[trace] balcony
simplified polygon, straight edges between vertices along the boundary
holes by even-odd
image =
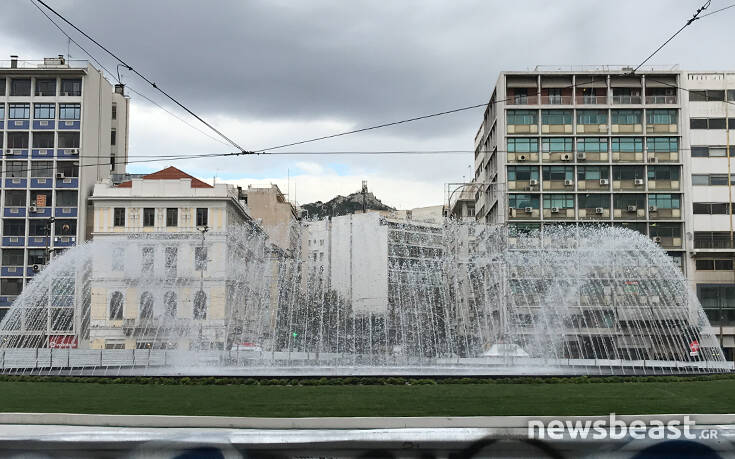
[[[529,96],[521,95],[516,95],[508,98],[505,104],[512,105],[538,105],[538,97],[535,95],[527,95]]]
[[[36,130],[54,130],[56,125],[55,121],[53,120],[34,120],[33,123],[33,129]]]
[[[72,188],[78,188],[78,177],[67,177],[63,178],[57,178],[56,183],[56,187],[57,189],[61,188],[65,189]]]
[[[653,206],[649,206],[649,219],[654,220],[677,219],[681,219],[681,209],[675,208],[664,208]]]
[[[80,128],[80,121],[78,120],[60,120],[58,123],[58,130],[79,130]]]
[[[543,215],[545,220],[573,220],[575,217],[575,208],[566,208],[553,207],[549,208],[543,208]]]
[[[31,155],[32,159],[52,159],[54,156],[54,149],[50,148],[47,149],[45,148],[41,149],[32,149],[31,151]]]
[[[27,188],[27,179],[23,178],[6,178],[5,181],[5,188],[9,188],[18,189],[18,188],[23,189]]]
[[[610,218],[610,209],[603,207],[598,207],[594,208],[579,208],[579,219],[590,220],[604,220]]]
[[[636,205],[628,205],[623,208],[613,208],[613,215],[616,220],[646,220],[646,214],[645,207]]]
[[[25,246],[25,236],[2,236],[2,245],[6,247],[21,247]]]
[[[613,95],[612,100],[612,104],[617,105],[638,105],[642,103],[642,99],[640,95]]]
[[[78,215],[78,209],[75,207],[57,207],[55,210],[55,217],[68,218],[77,217]]]
[[[50,245],[50,238],[47,236],[29,236],[28,239],[28,246],[33,247],[46,247]]]
[[[677,104],[677,95],[652,95],[645,97],[646,104],[657,104],[664,105]]]
[[[550,95],[548,96],[541,96],[541,105],[572,105],[572,97],[565,95]]]
[[[21,218],[26,216],[26,208],[24,207],[5,207],[4,209],[3,216],[6,217],[17,218]]]
[[[8,120],[6,130],[28,130],[30,125],[30,120],[26,119],[18,119],[14,120]]]
[[[2,266],[0,269],[0,275],[3,277],[22,277],[24,273],[24,270],[22,266]]]
[[[591,95],[576,95],[576,103],[579,105],[603,105],[607,104],[607,100],[608,100],[607,96]]]
[[[53,185],[53,179],[50,177],[35,177],[31,178],[31,182],[30,187],[33,188],[50,189]]]

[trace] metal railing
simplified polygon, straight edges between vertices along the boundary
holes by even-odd
[[[506,102],[509,105],[538,105],[538,99],[536,95],[517,95],[508,99]]]
[[[560,96],[556,95],[554,96],[541,96],[541,104],[550,105],[568,105],[572,104],[572,96]]]
[[[607,96],[584,95],[582,96],[576,96],[576,103],[583,105],[596,105],[607,104]]]
[[[612,103],[615,104],[627,105],[642,104],[642,97],[640,96],[620,95],[616,95],[618,96],[613,95],[612,99]]]
[[[674,95],[654,95],[652,96],[646,96],[645,100],[647,104],[677,104],[677,97]]]
[[[698,237],[694,236],[694,248],[706,249],[730,249],[735,248],[735,246],[729,237],[720,237],[708,238]]]

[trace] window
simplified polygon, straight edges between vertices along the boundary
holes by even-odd
[[[9,119],[30,119],[30,103],[10,103],[9,106],[9,114],[8,112]]]
[[[110,141],[111,145],[116,145],[116,130],[114,129],[111,130]]]
[[[517,138],[508,138],[507,142],[508,144],[508,152],[513,153],[521,153],[538,152],[538,138],[529,138],[519,137]]]
[[[11,178],[23,178],[27,177],[28,173],[27,165],[27,161],[6,161],[6,177]]]
[[[208,224],[208,208],[197,208],[196,211],[196,226],[200,227],[209,225]]]
[[[587,137],[582,138],[578,138],[577,143],[577,148],[579,152],[587,152],[591,153],[602,152],[608,152],[608,142],[607,138]]]
[[[33,132],[33,148],[54,148],[54,143],[55,139],[54,137],[54,133],[50,132]]]
[[[640,209],[644,208],[645,204],[645,195],[641,194],[613,194],[614,207],[617,209],[627,209],[628,206],[635,206]]]
[[[579,181],[588,180],[596,181],[602,179],[609,179],[609,172],[608,167],[602,166],[578,166],[577,176]]]
[[[0,78],[0,96],[4,96],[5,95],[6,83],[6,79],[4,78]]]
[[[56,96],[56,79],[36,79],[35,96]]]
[[[166,211],[166,226],[169,227],[173,227],[178,226],[178,209],[176,208],[167,208]]]
[[[171,276],[175,276],[177,269],[177,263],[178,247],[165,247],[165,267],[166,275]]]
[[[724,118],[709,118],[708,121],[708,129],[725,129],[726,127],[726,119]]]
[[[40,190],[31,190],[31,205],[35,205],[39,207],[52,207],[52,191]]]
[[[143,226],[146,227],[151,227],[155,226],[155,209],[153,208],[144,208],[143,211]]]
[[[679,171],[679,166],[648,166],[648,180],[669,180],[678,181],[680,177]]]
[[[78,161],[57,161],[57,172],[64,174],[64,178],[73,177],[79,177],[79,166]]]
[[[154,299],[151,293],[146,291],[141,294],[140,300],[140,304],[139,315],[141,319],[153,319],[153,311]]]
[[[77,191],[67,190],[62,191],[56,191],[57,206],[62,207],[77,207],[78,203],[78,198]]]
[[[542,140],[542,152],[573,152],[573,138],[569,137],[543,137]]]
[[[543,194],[543,209],[549,209],[553,207],[567,209],[574,209],[574,195],[570,194]]]
[[[680,209],[680,195],[676,194],[649,194],[649,206],[654,206],[660,209]]]
[[[548,90],[549,104],[562,104],[562,89],[564,88],[549,88]]]
[[[726,118],[690,118],[690,129],[726,129]]]
[[[61,79],[61,96],[81,96],[82,84],[82,79]]]
[[[4,120],[5,118],[5,105],[4,103],[0,103],[0,120]],[[1,93],[0,95],[2,95]]]
[[[642,110],[612,110],[611,120],[612,124],[629,125],[641,124],[642,116]]]
[[[643,179],[645,176],[645,171],[643,167],[637,166],[613,166],[612,170],[612,174],[613,180],[629,181],[637,179]]]
[[[26,132],[7,132],[7,147],[11,149],[21,149],[28,148],[29,144],[29,134]]]
[[[2,249],[2,266],[24,266],[24,249]]]
[[[697,259],[695,262],[696,270],[720,270],[733,271],[733,259]]]
[[[207,253],[207,247],[197,246],[199,247],[195,247],[195,271],[206,271],[207,269],[208,256]]]
[[[572,124],[572,110],[542,110],[542,124],[547,125],[555,125]]]
[[[692,146],[691,149],[691,156],[694,157],[709,157],[709,147],[705,146]]]
[[[725,174],[713,174],[709,175],[701,174],[692,174],[692,185],[703,186],[728,186],[728,176]],[[731,182],[735,183],[735,173],[731,177]]]
[[[509,194],[509,208],[521,208],[530,207],[538,209],[539,207],[539,195],[521,194]]]
[[[34,103],[34,119],[55,119],[55,104],[51,103]]]
[[[109,313],[109,320],[123,320],[123,308],[124,298],[122,292],[116,291],[111,294]]]
[[[49,225],[47,220],[43,219],[29,219],[29,236],[45,236],[49,235],[49,229],[50,225]]]
[[[17,278],[19,279],[6,278],[0,279],[0,292],[4,295],[9,295],[11,296],[20,295],[23,289],[23,279]]]
[[[695,90],[693,91],[689,91],[689,101],[725,101],[725,91],[721,90]]]
[[[124,271],[124,265],[125,247],[115,247],[112,251],[112,271],[120,272]]]
[[[611,139],[611,146],[613,152],[643,152],[643,137],[615,137]]]
[[[28,265],[44,265],[46,260],[45,255],[45,249],[28,249]]]
[[[538,115],[537,111],[533,110],[508,110],[507,115],[507,125],[533,125],[537,124],[537,119]]]
[[[10,92],[10,96],[31,96],[31,82],[30,78],[12,78],[11,81]]]
[[[668,124],[677,124],[678,116],[677,110],[663,110],[659,109],[657,110],[647,110],[646,116],[647,120],[647,124],[657,125]]]
[[[202,290],[198,290],[194,297],[193,312],[193,318],[196,320],[205,320],[207,316],[207,311],[206,294]]]
[[[53,161],[31,161],[31,177],[42,178],[49,178],[53,176]],[[49,204],[50,206],[50,199],[48,199]]]
[[[530,166],[508,166],[507,170],[508,172],[508,181],[520,181],[539,180],[539,172],[538,167]]]
[[[79,132],[58,132],[58,148],[80,148],[80,136]]]
[[[125,225],[126,209],[124,208],[114,208],[114,226],[119,227],[124,227]]]
[[[79,120],[81,108],[80,104],[73,103],[69,103],[65,104],[59,104],[59,120]]]
[[[729,214],[729,209],[728,203],[698,203],[694,202],[693,205],[693,213],[695,214],[714,215]]]
[[[647,140],[647,146],[649,151],[654,152],[675,152],[679,150],[679,145],[678,138],[674,137],[648,137]]]
[[[117,104],[115,103],[112,104],[112,109],[111,118],[112,120],[116,120],[117,118]]]
[[[708,125],[708,123],[707,119],[701,118],[691,118],[690,121],[690,128],[693,129],[707,129]]]
[[[154,257],[155,253],[154,251],[154,247],[142,247],[142,255],[141,270],[145,273],[149,273],[153,272],[154,264]]]
[[[177,314],[177,298],[176,293],[172,291],[169,291],[164,294],[164,300],[165,310],[166,316],[170,317],[175,318]]]
[[[610,207],[610,195],[606,194],[581,194],[578,196],[579,202],[579,207],[587,209],[598,208],[604,208],[606,209]]]
[[[542,177],[545,182],[550,180],[555,181],[574,180],[574,166],[543,166],[542,169]]]
[[[607,124],[608,118],[608,114],[606,110],[577,110],[577,124],[581,124],[585,125],[592,124]]]

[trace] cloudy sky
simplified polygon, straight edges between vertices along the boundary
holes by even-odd
[[[538,65],[637,64],[683,23],[703,1],[533,1],[507,2],[484,0],[309,1],[75,0],[46,0],[51,5],[247,149],[253,150],[434,112],[487,102],[500,70],[523,70]],[[176,161],[175,165],[199,177],[244,184],[276,183],[301,204],[356,191],[364,178],[372,191],[388,205],[405,208],[443,203],[445,183],[461,181],[471,175],[472,153],[434,155],[306,155],[288,154]],[[467,112],[281,150],[277,152],[302,152],[412,150],[471,150],[483,109]],[[133,161],[147,155],[225,153],[233,150],[174,118],[135,94],[131,94],[130,156]],[[28,0],[5,0],[0,18],[0,60],[13,53],[30,60],[69,52],[72,58],[86,59]],[[730,59],[735,8],[697,21],[653,59],[655,64],[680,64],[681,68],[702,69],[733,67]],[[186,116],[131,73],[121,70],[123,82],[182,116]],[[111,58],[80,37],[81,43],[110,70],[117,68]],[[169,166],[167,162],[129,165],[131,172],[146,172]],[[712,0],[711,11],[731,3],[725,0]]]

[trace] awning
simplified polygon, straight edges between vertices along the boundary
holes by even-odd
[[[570,76],[562,77],[556,77],[542,76],[541,83],[542,88],[557,88],[570,87],[572,84],[572,79]]]
[[[613,87],[641,87],[641,81],[639,76],[613,76],[610,80],[610,85]]]
[[[506,86],[510,88],[537,88],[537,77],[515,76],[506,76]]]
[[[580,88],[594,88],[607,87],[607,77],[604,75],[588,76],[577,76],[575,82],[576,86]]]
[[[675,88],[677,85],[676,79],[668,76],[646,75],[645,78],[646,83],[646,87],[657,88]]]

